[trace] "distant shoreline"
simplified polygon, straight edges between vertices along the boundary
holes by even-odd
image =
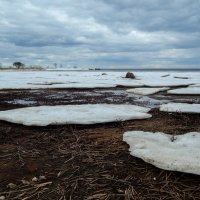
[[[200,72],[200,68],[184,69],[172,69],[162,68],[164,69],[147,68],[139,69],[141,68],[131,69],[130,68],[124,69],[110,69],[112,68],[106,69],[102,69],[99,68],[95,69],[45,69],[37,68],[39,69],[29,68],[22,69],[10,68],[0,68],[0,71],[50,71],[60,71],[77,72],[128,72],[128,71],[132,72],[136,71],[137,72]]]
[[[132,69],[129,69],[129,68],[127,69],[105,69],[91,70],[92,71],[156,71],[154,72],[159,71],[183,71],[181,72],[188,71],[186,72],[191,71],[200,71],[200,67],[199,69],[195,68],[191,69],[182,69],[184,68],[180,69],[173,69],[175,68],[171,69],[165,68],[162,69],[148,68],[139,69],[141,68]]]
[[[163,69],[140,69],[136,68],[138,69],[75,69],[77,70],[69,69],[70,70],[66,69],[52,69],[48,70],[48,69],[44,71],[60,71],[77,72],[130,72],[128,71],[132,72],[136,71],[137,72],[200,72],[200,69],[165,69],[167,68]]]

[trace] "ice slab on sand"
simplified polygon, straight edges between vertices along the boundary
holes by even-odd
[[[194,95],[199,95],[200,93],[200,87],[188,87],[186,88],[182,88],[171,90],[170,90],[166,93],[171,94],[179,94]]]
[[[151,109],[147,108],[133,105],[125,105],[119,104],[121,105],[105,104],[85,104],[83,105],[68,105],[48,106],[44,106],[23,108],[5,111],[0,111],[0,120],[8,121],[9,122],[21,124],[29,126],[44,126],[51,125],[74,124],[92,124],[109,122],[118,121],[122,121],[136,119],[144,119],[149,118],[152,116],[146,113]]]
[[[138,94],[141,95],[149,95],[157,93],[161,91],[164,91],[169,89],[169,87],[163,87],[161,88],[142,88],[128,89],[127,92],[132,93]]]
[[[176,112],[191,113],[200,113],[200,104],[196,104],[180,103],[167,103],[169,104],[164,104],[160,106],[160,111],[169,112]]]
[[[129,149],[131,155],[142,159],[146,162],[151,164],[159,168],[166,170],[177,171],[189,173],[196,174],[200,175],[200,132],[193,132],[182,135],[173,136],[169,135],[159,132],[154,133],[150,132],[137,131],[128,132],[124,133],[123,140],[124,141],[129,144],[130,148]]]

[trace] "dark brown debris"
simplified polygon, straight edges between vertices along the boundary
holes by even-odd
[[[75,200],[134,200],[196,200],[200,199],[200,177],[196,175],[167,171],[159,169],[129,154],[129,146],[122,141],[123,132],[132,130],[159,131],[174,135],[179,134],[183,134],[192,131],[200,131],[200,114],[195,115],[175,113],[172,114],[159,112],[158,109],[154,109],[150,112],[153,116],[151,119],[92,125],[72,125],[58,126],[36,127],[28,127],[11,123],[0,121],[0,197],[5,196],[7,200],[38,200],[66,200],[70,199]],[[13,188],[6,187],[11,183],[17,186]],[[40,176],[44,176],[44,179],[39,179]],[[37,181],[32,181],[35,176]]]

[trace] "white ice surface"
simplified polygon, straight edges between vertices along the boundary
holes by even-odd
[[[176,171],[188,173],[196,174],[200,175],[200,132],[193,132],[182,135],[173,136],[158,132],[154,133],[150,132],[136,131],[132,131],[124,133],[123,140],[124,141],[129,144],[130,148],[130,154],[134,156],[142,159],[146,162],[151,164],[159,168],[166,170]]]
[[[167,103],[169,104],[164,104],[160,106],[160,111],[169,112],[175,112],[190,113],[200,113],[200,104],[196,104],[180,103]]]
[[[146,113],[151,109],[147,108],[133,105],[127,105],[119,104],[121,105],[103,104],[86,104],[82,105],[69,105],[47,106],[32,107],[16,109],[5,111],[0,111],[0,120],[8,121],[9,122],[21,124],[29,126],[43,126],[52,125],[73,124],[92,124],[109,122],[118,121],[122,121],[136,119],[144,119],[149,118],[152,116]]]
[[[200,84],[196,84],[188,86],[189,87],[200,87]]]
[[[169,89],[169,87],[164,87],[162,88],[142,88],[128,89],[127,92],[141,95],[149,95],[157,93],[161,91],[164,91]]]
[[[136,76],[145,86],[152,87],[161,87],[180,86],[185,86],[193,84],[199,84],[200,82],[200,72],[192,72],[188,73],[184,72],[168,72],[167,75],[170,75],[165,77],[166,73],[160,72],[138,72],[137,74],[136,72]],[[182,79],[174,78],[178,76],[181,77],[188,77],[188,79]]]
[[[168,94],[179,94],[194,95],[199,95],[200,93],[200,87],[194,87],[191,86],[189,87],[176,89],[167,91]]]
[[[174,78],[174,76],[186,76],[186,73],[176,73],[166,72],[170,75],[168,77],[161,77],[167,73],[159,72],[133,72],[137,79],[130,79],[124,78],[126,72],[106,72],[106,75],[102,75],[103,71],[94,72],[88,71],[77,71],[79,72],[65,71],[0,71],[0,89],[34,89],[57,88],[107,88],[119,86],[132,87],[142,87],[146,86],[151,87],[157,87],[180,86],[185,86],[193,84],[200,84],[200,72],[191,73],[187,73],[188,79],[182,79]]]

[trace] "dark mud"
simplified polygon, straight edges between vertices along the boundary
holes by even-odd
[[[85,126],[81,125],[50,126],[44,127],[28,127],[11,123],[0,121],[0,196],[2,195],[9,199],[39,199],[43,200],[52,199],[60,200],[69,199],[77,200],[78,199],[97,200],[111,199],[115,200],[122,199],[145,199],[158,200],[162,199],[169,200],[175,199],[179,200],[200,199],[200,176],[176,172],[172,172],[159,169],[141,160],[130,155],[128,149],[128,145],[122,141],[123,132],[131,130],[159,131],[174,135],[181,134],[192,131],[200,131],[200,114],[162,113],[155,108],[151,110],[152,118],[144,120],[136,120],[124,122],[92,125]],[[50,105],[69,104],[92,103],[130,103],[135,104],[137,98],[119,91],[114,92],[98,90],[45,90],[43,91],[14,91],[6,93],[0,93],[0,109],[3,110],[29,106],[29,104],[12,103],[15,99],[30,101],[36,105]],[[45,175],[45,179],[39,180],[33,183],[32,178]],[[8,188],[9,183],[15,184],[15,188]],[[155,94],[151,98],[158,99]]]

